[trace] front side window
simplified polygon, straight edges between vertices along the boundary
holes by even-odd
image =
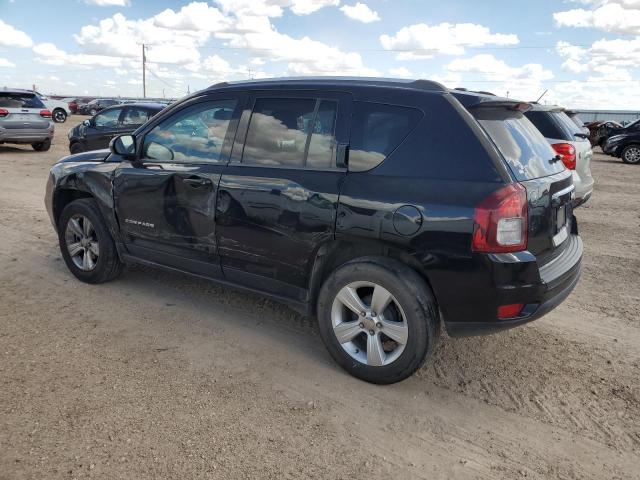
[[[200,103],[179,111],[152,129],[145,137],[143,148],[143,157],[163,161],[174,161],[184,163],[204,163],[224,161],[221,157],[222,150],[232,117],[237,105],[237,100],[220,100]]]
[[[118,108],[110,110],[97,114],[94,118],[94,123],[95,127],[100,128],[115,128],[118,124],[119,117],[121,113],[121,109]]]
[[[414,128],[423,116],[422,111],[412,108],[368,102],[355,102],[354,114],[352,126],[349,156],[349,171],[366,171],[379,165],[392,151],[396,149]]]
[[[337,110],[337,102],[332,100],[281,98],[256,99],[250,122],[243,153],[242,162],[246,164],[269,166],[305,167],[321,169],[335,167],[335,130]]]
[[[149,113],[146,109],[132,107],[125,110],[125,114],[123,119],[122,124],[127,126],[140,125],[144,124],[150,117]]]

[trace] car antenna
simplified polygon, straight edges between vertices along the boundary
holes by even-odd
[[[545,89],[545,90],[540,96],[534,103],[539,103],[542,98],[548,91],[548,89]]]

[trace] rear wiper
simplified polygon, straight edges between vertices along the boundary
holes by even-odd
[[[557,162],[563,159],[562,158],[560,155],[559,155],[557,155],[555,156],[548,161],[552,164]]]
[[[588,139],[589,137],[590,136],[584,133],[574,133],[574,137],[575,136],[585,139]]]

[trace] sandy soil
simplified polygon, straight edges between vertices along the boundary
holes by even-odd
[[[48,167],[67,151],[66,131],[82,118],[75,116],[58,129],[51,152],[37,154],[29,148],[0,147],[0,479],[143,478],[209,479],[252,478],[420,478],[431,479],[468,478],[639,479],[640,467],[640,168],[597,154],[592,167],[597,184],[593,200],[576,213],[586,248],[583,277],[575,292],[556,311],[530,325],[494,336],[457,340],[444,337],[433,360],[407,382],[382,388],[352,379],[334,365],[322,345],[313,321],[260,297],[181,276],[138,267],[128,269],[120,279],[98,287],[81,284],[66,270],[42,202]]]

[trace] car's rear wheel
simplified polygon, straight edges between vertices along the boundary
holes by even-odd
[[[63,109],[59,108],[54,110],[52,114],[52,115],[54,122],[59,123],[63,123],[65,122],[67,118],[67,114]]]
[[[369,382],[383,384],[398,382],[408,377],[417,370],[432,353],[437,338],[439,322],[435,300],[427,284],[412,268],[390,259],[379,257],[367,257],[346,263],[329,275],[320,292],[317,308],[321,337],[334,360],[352,375]]]
[[[103,220],[97,205],[93,199],[80,199],[72,202],[66,206],[61,214],[58,224],[59,247],[66,264],[70,271],[80,280],[87,283],[102,283],[113,279],[121,273],[123,266],[119,259],[114,242]]]
[[[50,149],[51,145],[51,139],[47,139],[42,142],[34,143],[32,144],[32,148],[36,151],[47,151]]]
[[[630,164],[640,164],[640,145],[631,145],[624,148],[621,155],[623,162]]]
[[[75,154],[84,152],[87,150],[86,149],[81,143],[77,142],[72,144],[71,144],[69,148],[71,154]]]

